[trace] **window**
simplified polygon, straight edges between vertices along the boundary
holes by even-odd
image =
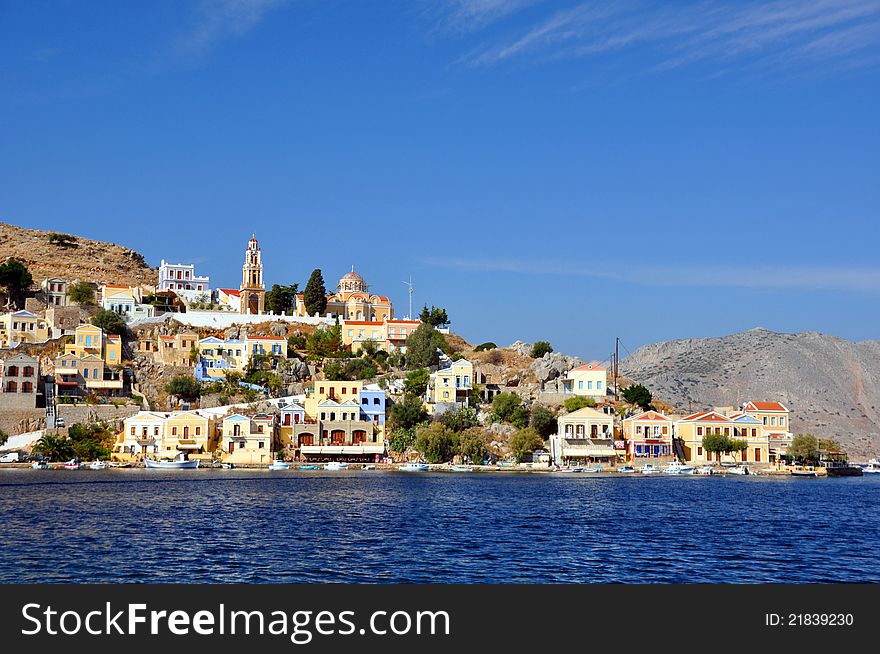
[[[703,448],[700,446],[697,447],[697,452],[698,456],[702,456],[703,454]]]
[[[780,427],[785,426],[785,417],[781,416],[779,419],[779,425]]]
[[[361,400],[361,402],[363,405],[367,405],[369,402],[369,398],[365,397],[364,396]]]
[[[597,381],[597,389],[599,389],[601,390],[603,386],[603,382],[601,381]]]
[[[13,377],[17,377],[18,375],[18,370],[17,366],[12,365],[14,366],[9,366],[7,373],[7,375]]]
[[[27,377],[31,377],[34,375],[34,371],[33,367],[29,366],[25,366],[23,369],[23,375],[21,376]]]
[[[697,434],[698,436],[702,436],[703,434],[703,428],[701,427],[697,427]]]
[[[264,443],[263,441],[259,441],[258,444],[258,449],[264,449]]]
[[[199,436],[201,432],[201,428],[197,426],[196,428],[195,426],[195,435]]]
[[[136,429],[133,425],[130,430],[130,433],[133,437],[136,433]]]
[[[591,390],[593,387],[593,383],[591,380],[587,382],[587,386],[588,390]]]
[[[86,367],[84,370],[83,368],[83,377],[87,379],[89,378],[89,371]]]
[[[177,436],[178,432],[178,428],[175,426],[173,427],[172,428],[172,436]]]
[[[374,397],[373,400],[373,404],[375,405],[379,405],[381,404],[380,399],[379,397]]]
[[[581,379],[579,382],[578,380],[578,389],[581,390],[584,388],[584,383]]]

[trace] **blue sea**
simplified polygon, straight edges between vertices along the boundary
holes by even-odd
[[[444,583],[658,583],[880,582],[880,477],[826,479],[687,477],[489,473],[403,473],[376,471],[325,472],[245,470],[154,471],[131,469],[100,471],[40,471],[4,469],[0,471],[0,532],[3,554],[0,582]]]

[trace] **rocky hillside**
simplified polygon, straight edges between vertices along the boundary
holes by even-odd
[[[100,242],[77,236],[70,245],[57,245],[49,243],[50,231],[32,230],[0,222],[0,262],[12,257],[24,262],[30,271],[36,284],[47,277],[58,277],[63,279],[136,285],[141,284],[156,285],[157,271],[146,264],[142,255],[130,249],[107,242]]]
[[[736,405],[748,400],[782,400],[792,412],[792,428],[795,433],[809,432],[838,439],[855,457],[880,454],[880,341],[853,342],[819,333],[783,334],[760,329],[753,330],[718,338],[673,340],[644,346],[621,362],[621,373],[649,387],[656,397],[670,402],[684,411],[706,407]]]

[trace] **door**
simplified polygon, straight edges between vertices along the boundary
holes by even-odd
[[[755,462],[760,462],[761,460],[761,449],[759,448],[755,448],[754,454],[754,458]]]
[[[230,441],[229,446],[229,453],[231,454],[233,453],[235,449],[235,445],[234,441]]]

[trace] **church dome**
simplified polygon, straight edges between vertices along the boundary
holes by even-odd
[[[363,277],[353,270],[345,274],[341,279],[341,281],[349,280],[356,281],[364,281]]]

